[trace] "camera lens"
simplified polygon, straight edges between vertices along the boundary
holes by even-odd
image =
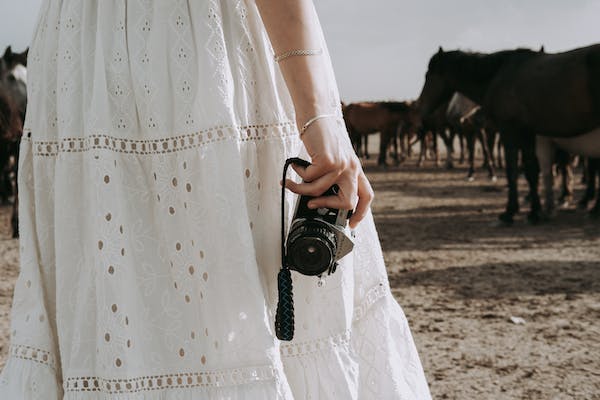
[[[328,270],[334,260],[336,249],[336,236],[326,224],[317,220],[311,220],[309,221],[304,221],[292,227],[288,238],[287,253],[287,260],[291,267],[306,275],[318,275]]]

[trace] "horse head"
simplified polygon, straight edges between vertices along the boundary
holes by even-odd
[[[451,61],[450,57],[454,52],[446,52],[440,47],[437,53],[431,57],[429,62],[424,85],[420,95],[417,101],[422,116],[428,116],[442,104],[448,101],[455,91],[455,87],[452,83],[451,77],[448,73]]]
[[[24,51],[20,53],[16,53],[12,51],[12,46],[8,45],[2,57],[5,62],[8,69],[11,70],[16,66],[20,64],[27,68],[27,59],[29,48],[28,46]]]
[[[20,53],[16,53],[12,51],[12,47],[9,45],[5,50],[4,54],[0,59],[0,79],[4,79],[14,70],[20,66],[23,68],[27,68],[27,60],[29,48],[28,46],[24,51]]]

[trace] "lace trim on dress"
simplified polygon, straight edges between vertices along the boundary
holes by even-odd
[[[349,345],[351,337],[351,329],[338,334],[319,339],[295,343],[286,343],[280,345],[280,353],[282,357],[296,357],[318,352],[325,349]],[[373,304],[391,292],[389,292],[386,282],[383,281],[370,289],[365,296],[365,300],[358,306],[354,308],[354,313],[353,322],[357,322],[364,317]]]
[[[64,392],[101,392],[113,394],[135,393],[156,390],[178,388],[213,387],[229,386],[268,380],[276,378],[276,372],[273,366],[261,366],[257,367],[240,368],[218,371],[180,373],[138,377],[129,379],[107,379],[99,377],[67,377],[63,384]],[[341,333],[320,339],[303,342],[280,344],[280,353],[282,357],[297,357],[317,353],[323,350],[350,346],[351,329]],[[55,364],[54,358],[50,352],[24,345],[11,345],[10,356],[42,363],[54,368]],[[382,281],[368,291],[362,304],[355,308],[353,321],[356,322],[364,317],[373,304],[390,293],[387,287],[386,282]]]
[[[356,322],[364,317],[371,306],[380,299],[389,293],[388,285],[386,281],[383,281],[378,284],[370,289],[367,293],[362,303],[354,309],[354,314],[353,321]]]
[[[344,346],[348,346],[350,342],[351,330],[348,330],[342,333],[324,338],[302,342],[285,344],[280,346],[280,353],[282,357],[296,357],[318,352],[322,350]]]
[[[40,349],[29,346],[23,345],[14,344],[10,346],[9,352],[9,356],[26,360],[32,361],[50,366],[51,368],[55,369],[55,360],[53,356],[50,352]]]
[[[104,134],[92,134],[86,137],[72,138],[63,138],[57,141],[32,140],[30,136],[31,129],[25,129],[21,140],[29,140],[33,146],[33,155],[40,156],[55,156],[61,152],[82,152],[94,149],[105,149],[117,152],[146,155],[153,154],[169,153],[206,145],[210,143],[231,139],[242,141],[261,140],[271,137],[279,137],[297,134],[296,122],[288,121],[275,123],[234,126],[221,125],[190,133],[154,139],[141,139],[137,140],[112,136]]]
[[[239,368],[220,371],[202,372],[179,373],[140,377],[128,379],[106,379],[98,377],[75,377],[67,378],[63,385],[65,392],[99,391],[111,394],[134,393],[145,391],[179,388],[214,387],[220,387],[238,385],[253,382],[275,379],[275,369],[271,366],[261,366],[259,367]]]

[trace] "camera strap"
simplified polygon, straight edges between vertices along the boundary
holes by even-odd
[[[281,196],[281,269],[278,274],[278,300],[275,321],[275,325],[276,335],[279,340],[288,341],[293,340],[294,330],[294,315],[293,292],[291,273],[290,269],[285,260],[285,201],[286,179],[288,167],[293,163],[305,166],[309,165],[308,161],[295,157],[286,160],[283,169]]]

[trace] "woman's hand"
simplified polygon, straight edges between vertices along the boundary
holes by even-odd
[[[289,179],[286,180],[286,187],[296,194],[316,197],[307,203],[310,208],[318,208],[323,207],[350,210],[355,210],[349,221],[350,228],[354,229],[367,213],[374,196],[371,186],[362,169],[360,161],[356,155],[350,141],[344,123],[340,120],[329,117],[316,120],[308,127],[302,137],[305,146],[311,159],[311,165],[305,168],[294,164],[291,165],[304,182],[297,183]],[[330,196],[320,196],[335,184],[339,186],[338,194]]]

